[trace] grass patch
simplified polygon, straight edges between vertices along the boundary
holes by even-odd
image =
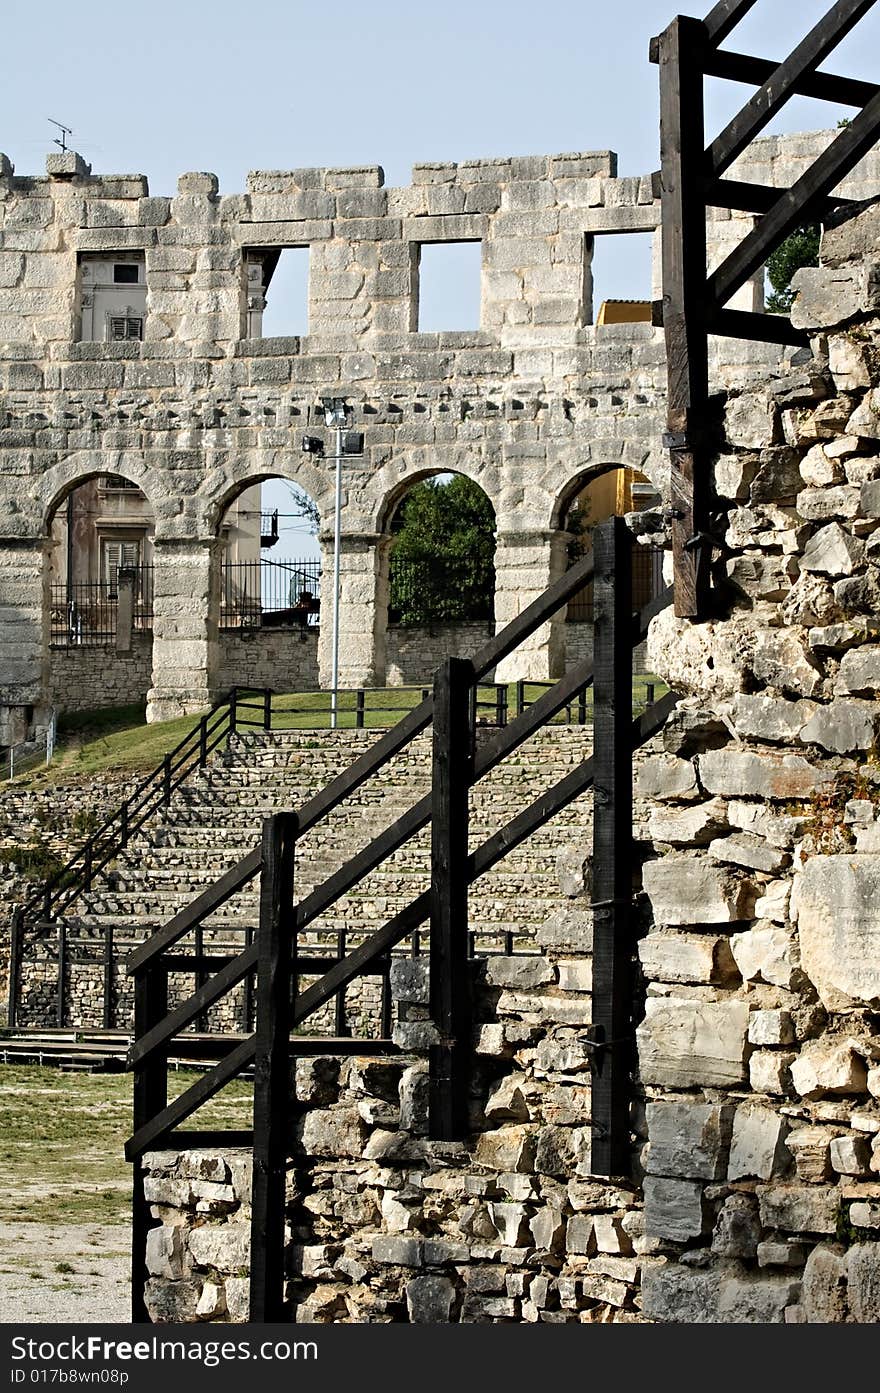
[[[0,1161],[6,1181],[0,1196],[0,1221],[114,1224],[129,1221],[131,1171],[123,1156],[124,1142],[131,1133],[132,1076],[128,1074],[68,1074],[42,1066],[0,1065]],[[201,1109],[187,1125],[195,1127],[248,1129],[251,1121],[252,1085],[236,1080]],[[175,1096],[200,1076],[192,1070],[179,1070],[169,1074],[169,1096]]]

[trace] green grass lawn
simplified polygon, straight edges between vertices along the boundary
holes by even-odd
[[[124,1159],[123,1146],[132,1129],[132,1074],[65,1073],[53,1068],[30,1065],[0,1065],[0,1159],[5,1182],[0,1193],[0,1221],[56,1223],[126,1223],[130,1214],[131,1169]],[[190,1127],[246,1129],[252,1125],[252,1085],[236,1080],[208,1103],[190,1120]],[[199,1077],[193,1071],[170,1071],[169,1096],[174,1096]]]
[[[149,772],[193,730],[198,720],[197,714],[170,721],[146,725],[143,707],[130,706],[89,713],[78,713],[62,718],[59,727],[59,751],[52,764],[21,775],[17,781],[36,788],[72,776],[89,776],[107,771],[136,774]],[[323,730],[330,728],[331,699],[327,691],[272,696],[272,729]],[[363,702],[363,726],[368,729],[388,728],[420,702],[426,687],[401,687],[365,691]],[[338,727],[350,730],[358,725],[358,695],[354,692],[339,693]],[[655,678],[640,675],[633,679],[633,708],[635,714],[645,706],[648,685],[653,683],[655,700],[664,695],[668,688]],[[262,701],[260,695],[241,695],[238,717],[242,727],[262,725]],[[491,724],[495,720],[496,688],[481,685],[478,695],[478,719]],[[525,683],[523,695],[527,706],[543,695],[549,684]],[[577,722],[580,715],[576,701],[554,719],[556,723]],[[507,687],[508,712],[512,718],[516,709],[516,685]],[[592,690],[587,690],[586,721],[592,721]]]

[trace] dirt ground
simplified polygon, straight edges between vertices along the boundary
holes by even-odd
[[[130,1316],[130,1171],[122,1151],[131,1129],[131,1075],[67,1073],[35,1065],[0,1065],[0,1323],[128,1322]],[[216,1097],[202,1112],[198,1125],[242,1127],[250,1124],[251,1091],[239,1082]],[[170,1096],[192,1083],[193,1076],[182,1071],[171,1075]]]

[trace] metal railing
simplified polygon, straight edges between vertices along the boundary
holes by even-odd
[[[243,629],[282,625],[304,628],[316,626],[318,622],[321,587],[321,563],[319,559],[261,560],[257,561],[221,563],[220,629]]]
[[[119,615],[119,569],[130,569],[134,575],[132,629],[137,632],[149,632],[153,627],[154,566],[150,565],[136,568],[118,568],[112,578],[90,582],[53,582],[50,587],[50,643],[54,646],[101,646],[115,642]]]

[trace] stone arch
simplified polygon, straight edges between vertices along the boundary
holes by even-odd
[[[551,514],[551,525],[556,535],[564,541],[568,565],[587,549],[589,528],[611,517],[644,508],[650,497],[659,497],[659,491],[644,471],[633,463],[622,450],[612,462],[606,457],[573,474],[557,494]],[[592,650],[592,586],[588,586],[568,603],[565,619],[565,662],[567,667],[589,656]],[[640,607],[647,603],[662,585],[662,554],[651,548],[636,545],[633,549],[633,585],[635,606]],[[586,502],[587,530],[573,535],[570,529],[570,518],[580,499]]]
[[[278,481],[296,486],[322,515],[328,507],[333,515],[332,482],[328,496],[328,470],[320,471],[308,460],[271,452],[258,452],[239,457],[205,484],[204,522],[211,535],[211,572],[208,602],[210,632],[216,636],[216,687],[222,692],[237,686],[269,688],[279,693],[317,689],[320,598],[325,569],[305,537],[296,537],[293,499],[267,496],[262,486]]]
[[[464,466],[458,453],[451,468],[441,461],[421,462],[385,490],[377,516],[378,547],[377,604],[381,605],[380,619],[385,628],[386,681],[392,685],[422,684],[430,680],[435,669],[446,655],[469,656],[480,648],[494,629],[494,540],[498,527],[497,505],[485,486],[486,469]],[[470,566],[463,565],[457,582],[448,573],[457,564],[452,561],[434,563],[429,555],[395,559],[396,525],[407,500],[418,485],[446,476],[468,480],[480,493],[491,511],[493,524],[492,559],[484,590],[482,583],[474,584]]]
[[[380,473],[378,495],[374,503],[373,524],[378,535],[387,536],[394,516],[403,500],[416,484],[447,474],[462,475],[478,486],[488,499],[498,520],[501,515],[501,501],[499,495],[497,466],[486,461],[476,462],[459,449],[431,452],[430,459],[411,460],[398,458],[389,462]]]
[[[50,699],[59,712],[145,704],[152,680],[153,648],[154,549],[162,486],[140,455],[84,451],[61,460],[41,477],[35,494],[40,516],[43,554],[42,634]]]

